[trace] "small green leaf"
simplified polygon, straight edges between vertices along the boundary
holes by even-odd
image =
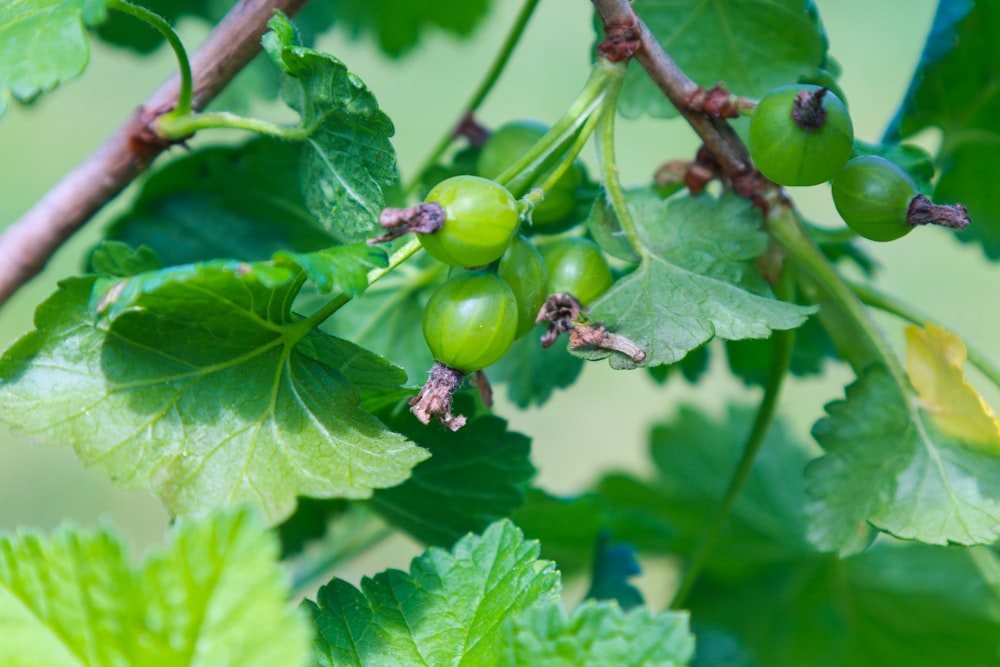
[[[350,245],[335,247],[311,253],[292,253],[282,252],[276,253],[274,259],[278,266],[295,266],[301,269],[321,292],[329,292],[336,289],[351,297],[357,296],[368,287],[367,275],[370,269],[387,267],[388,263],[384,248],[370,246],[362,242]]]
[[[343,242],[357,241],[372,235],[384,204],[384,191],[398,181],[395,152],[389,140],[394,133],[393,123],[380,109],[374,96],[361,80],[334,57],[297,44],[295,30],[288,18],[278,14],[269,23],[271,31],[263,37],[264,47],[278,68],[285,74],[284,97],[287,104],[301,115],[303,129],[309,132],[303,146],[301,168],[302,187],[309,209],[337,239]]]
[[[432,2],[415,2],[411,0],[344,0],[337,4],[338,12],[337,19],[345,23],[352,34],[370,31],[374,33],[383,52],[393,57],[398,57],[412,50],[430,29],[439,29],[451,34],[462,37],[470,35],[489,10],[491,0],[436,0]]]
[[[520,531],[507,520],[492,524],[481,536],[469,535],[458,542],[450,552],[434,547],[412,561],[409,573],[393,569],[362,580],[360,590],[337,578],[319,590],[316,603],[308,602],[317,631],[316,651],[319,665],[441,665],[474,666],[495,664],[502,650],[504,622],[538,603],[557,600],[560,590],[559,576],[550,563],[538,559],[538,544],[524,539]]]
[[[688,614],[684,612],[665,612],[654,614],[644,607],[627,613],[614,603],[598,603],[587,601],[569,614],[558,604],[552,603],[535,606],[507,623],[503,655],[496,664],[500,667],[515,667],[529,665],[536,667],[683,667],[690,664],[695,651],[695,640],[688,627]]]
[[[27,532],[13,537],[0,535],[0,663],[8,667],[128,665],[132,667],[178,667],[196,665],[256,667],[305,665],[309,650],[309,627],[303,615],[290,606],[287,576],[276,564],[277,542],[251,514],[230,512],[195,522],[181,520],[171,529],[172,544],[151,552],[138,569],[131,566],[120,542],[107,531],[89,532],[63,527],[50,538]]]
[[[1000,259],[1000,192],[993,186],[1000,161],[1000,87],[996,86],[997,70],[996,58],[983,55],[995,53],[995,46],[1000,38],[1000,0],[941,0],[921,60],[899,112],[886,133],[888,142],[910,137],[930,127],[937,127],[943,132],[943,139],[937,161],[940,173],[932,198],[938,204],[964,203],[974,223],[955,237],[962,241],[981,243],[986,256],[992,260]]]
[[[516,341],[502,359],[487,370],[488,377],[493,381],[507,384],[508,399],[522,409],[535,405],[540,406],[547,402],[555,390],[570,387],[575,382],[583,367],[583,361],[567,352],[565,344],[558,344],[546,349],[541,346],[540,339],[543,329],[537,328]]]
[[[507,430],[505,421],[493,416],[483,416],[472,419],[458,432],[423,425],[406,409],[394,415],[379,414],[389,427],[431,452],[431,458],[414,467],[411,477],[401,485],[376,491],[370,502],[373,508],[393,525],[406,531],[425,544],[448,548],[466,533],[483,531],[491,522],[507,517],[525,501],[526,489],[535,472],[530,460],[530,438]],[[468,415],[472,407],[455,406],[458,412]]]
[[[114,241],[103,241],[93,250],[89,262],[94,272],[117,277],[126,277],[149,271],[154,271],[162,268],[159,259],[154,251],[147,246],[141,246],[135,249],[122,242]]]
[[[24,103],[30,103],[40,95],[82,74],[88,64],[90,51],[85,30],[104,21],[109,0],[8,0],[0,5],[0,117],[5,112],[12,98]]]
[[[991,544],[1000,539],[1000,458],[995,451],[971,447],[939,432],[931,415],[910,401],[883,366],[872,366],[846,391],[846,399],[826,405],[828,415],[815,424],[813,434],[827,453],[808,468],[809,491],[814,501],[808,506],[811,517],[810,539],[821,548],[853,551],[865,546],[865,521],[896,536],[934,544]]]
[[[306,253],[323,249],[335,244],[335,240],[309,211],[299,187],[299,168],[302,146],[259,137],[237,146],[214,146],[199,148],[159,168],[145,181],[131,208],[115,219],[106,233],[107,237],[135,247],[146,245],[153,249],[164,264],[170,266],[224,258],[256,261],[269,260],[276,251]]]
[[[666,51],[695,82],[707,88],[720,81],[735,94],[759,98],[775,87],[814,75],[823,63],[826,49],[826,39],[816,10],[811,0],[715,0],[711,2],[695,1],[634,0],[632,7],[660,42]],[[656,117],[677,116],[677,111],[640,67],[632,67],[626,77],[619,107],[623,115],[634,118],[646,114]],[[598,21],[598,40],[605,39]]]
[[[591,307],[591,317],[635,342],[646,352],[645,365],[671,364],[714,337],[730,340],[767,337],[772,330],[799,327],[814,309],[776,300],[751,261],[767,248],[767,236],[760,231],[761,215],[748,200],[729,193],[718,199],[706,195],[663,200],[648,190],[630,192],[629,201],[642,243],[642,261],[637,269],[621,279]],[[614,352],[610,359],[614,368],[632,368],[636,364],[627,356]],[[587,358],[607,357],[607,352],[583,352]]]
[[[277,522],[292,513],[297,495],[364,498],[376,487],[398,485],[427,453],[385,427],[361,409],[359,393],[352,380],[385,387],[402,378],[382,361],[354,346],[312,330],[289,312],[300,280],[287,269],[266,264],[211,262],[148,273],[122,281],[96,300],[104,314],[99,320],[87,306],[93,279],[72,279],[38,309],[35,331],[18,341],[0,361],[0,418],[47,442],[72,445],[84,464],[127,488],[152,487],[173,514],[202,514],[219,505],[250,503],[260,507],[271,522]]]
[[[602,533],[597,542],[591,576],[591,584],[585,597],[601,600],[615,600],[623,609],[628,610],[643,604],[642,593],[628,581],[641,573],[641,568],[636,558],[635,548],[625,544],[612,543],[606,533]]]

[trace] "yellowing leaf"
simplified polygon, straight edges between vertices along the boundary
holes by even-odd
[[[961,367],[967,357],[966,347],[959,337],[936,325],[927,322],[924,328],[911,326],[905,331],[908,343],[906,366],[910,381],[922,399],[922,408],[927,411],[936,426],[945,434],[968,444],[994,449],[1000,454],[1000,423],[992,410],[973,387],[969,384]]]

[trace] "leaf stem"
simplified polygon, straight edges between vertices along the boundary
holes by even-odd
[[[790,366],[795,337],[795,330],[774,331],[772,353],[767,381],[754,423],[746,441],[742,455],[724,496],[708,527],[696,545],[678,588],[669,607],[676,610],[683,605],[706,564],[711,553],[718,541],[739,496],[749,479],[758,455],[773,422],[778,406],[782,385]],[[791,272],[787,270],[776,288],[779,298],[791,300],[794,291]]]
[[[540,0],[525,0],[523,5],[500,49],[485,76],[465,106],[461,116],[465,117],[474,114],[490,92],[504,70],[532,15]],[[415,177],[404,191],[404,196],[409,197],[418,185],[423,174],[433,167],[447,150],[455,138],[454,130],[449,129],[448,133],[443,136],[417,172]]]
[[[865,304],[883,311],[916,325],[921,326],[936,319],[924,313],[917,308],[873,286],[849,281],[845,281],[850,288],[858,297]],[[1000,389],[1000,368],[978,349],[963,339],[967,352],[968,361],[996,386]]]
[[[388,261],[387,266],[373,269],[367,273],[367,286],[369,287],[383,277],[399,266],[420,249],[421,245],[419,239],[415,236],[406,243],[393,252]],[[345,294],[341,294],[328,302],[312,315],[298,323],[297,327],[301,327],[302,335],[315,328],[345,305],[350,302],[351,298]]]
[[[598,159],[608,200],[611,205],[632,248],[641,253],[645,252],[634,220],[629,209],[627,199],[619,177],[615,152],[615,119],[617,112],[617,102],[624,79],[624,68],[621,68],[621,75],[608,82],[606,103],[600,114],[597,131]]]
[[[126,0],[111,0],[109,7],[138,19],[149,25],[162,34],[174,52],[178,62],[180,81],[180,85],[175,109],[166,115],[185,116],[191,114],[193,95],[193,79],[190,61],[182,41],[166,20],[149,10],[131,3]]]
[[[289,127],[254,118],[243,117],[229,112],[210,112],[205,113],[182,115],[165,114],[158,121],[157,129],[160,136],[171,140],[184,138],[202,129],[240,129],[291,141],[300,141],[309,137],[316,127]]]

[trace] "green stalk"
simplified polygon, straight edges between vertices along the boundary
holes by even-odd
[[[532,15],[540,0],[526,0],[519,13],[497,55],[487,73],[465,106],[462,116],[472,115],[478,109],[489,93],[504,70]],[[455,138],[453,131],[449,129],[448,133],[442,138],[417,172],[416,176],[413,180],[404,190],[404,196],[409,197],[420,181],[420,176],[433,167],[447,150]]]
[[[918,326],[922,326],[928,322],[934,322],[933,318],[911,305],[870,285],[846,281],[851,290],[858,296],[863,303],[893,315]],[[963,340],[967,351],[968,361],[996,386],[1000,389],[1000,368],[978,349]]]
[[[178,62],[180,77],[180,87],[176,106],[167,116],[185,116],[190,114],[192,110],[193,90],[193,82],[190,64],[186,51],[179,37],[167,21],[155,13],[124,0],[111,0],[107,6],[138,19],[151,26],[163,35],[174,52]]]
[[[161,137],[168,139],[181,139],[204,129],[236,129],[252,131],[256,133],[290,141],[300,141],[309,137],[316,127],[289,127],[254,118],[243,117],[229,112],[210,112],[197,114],[179,115],[167,114],[159,119],[157,129]]]
[[[749,479],[758,455],[773,422],[778,406],[782,384],[790,366],[795,336],[795,330],[773,332],[773,347],[768,376],[763,395],[753,426],[745,444],[742,456],[734,473],[721,503],[706,530],[695,547],[692,556],[670,605],[672,609],[681,608],[705,566],[722,533],[738,498]],[[787,300],[793,297],[793,280],[787,269],[777,288],[778,296]]]
[[[615,153],[614,123],[617,112],[617,102],[624,79],[624,69],[622,69],[620,75],[610,80],[607,89],[607,100],[600,114],[598,125],[598,159],[608,199],[618,218],[629,242],[636,252],[643,253],[643,246],[634,220],[631,215],[625,193],[619,177]]]
[[[848,345],[839,350],[859,375],[871,363],[883,363],[901,388],[909,387],[909,383],[898,358],[859,299],[839,275],[803,228],[794,210],[789,206],[782,203],[774,203],[768,223],[768,229],[774,239],[783,247],[788,259],[810,278],[827,297],[838,316],[839,326],[843,329],[841,341],[848,341]]]

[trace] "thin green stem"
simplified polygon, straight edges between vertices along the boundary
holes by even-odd
[[[462,117],[472,115],[477,110],[490,92],[504,70],[532,15],[540,0],[525,0],[520,11],[505,40],[485,76],[465,106],[462,113]],[[404,191],[406,197],[410,196],[419,182],[422,175],[436,164],[451,145],[455,138],[454,131],[450,128],[448,133],[443,136],[416,174],[416,176]]]
[[[370,270],[367,275],[367,286],[370,286],[403,263],[421,248],[420,240],[415,236],[405,244],[397,249],[389,258],[387,266]],[[349,302],[352,298],[344,294],[340,294],[327,303],[315,313],[299,323],[297,327],[305,333],[315,328]]]
[[[608,82],[606,103],[600,114],[598,126],[598,159],[608,199],[628,240],[636,252],[642,253],[643,246],[634,220],[631,215],[624,189],[620,181],[615,152],[615,119],[617,112],[617,101],[624,79],[624,69],[620,75]]]
[[[922,326],[928,322],[934,322],[933,318],[911,305],[872,286],[845,280],[851,289],[863,303],[893,315],[918,326]],[[1000,368],[978,349],[963,339],[967,352],[968,361],[996,386],[1000,389]]]
[[[739,496],[749,479],[758,455],[773,422],[777,410],[782,385],[788,371],[794,346],[795,330],[774,331],[772,354],[767,381],[754,424],[745,444],[743,453],[720,505],[694,550],[690,562],[683,575],[678,588],[669,607],[676,609],[683,605],[706,564],[721,535]],[[790,273],[786,270],[786,274],[779,283],[777,290],[780,297],[791,298],[793,290]]]
[[[774,203],[768,226],[772,236],[782,247],[791,261],[814,281],[831,302],[831,310],[840,310],[844,316],[840,320],[842,325],[854,328],[853,332],[843,332],[851,341],[852,347],[841,351],[859,375],[870,363],[881,363],[885,365],[901,388],[909,387],[908,380],[897,356],[857,296],[839,275],[806,232],[793,209],[784,203]]]
[[[211,112],[198,114],[178,115],[166,114],[159,119],[157,129],[161,137],[168,139],[181,139],[204,129],[240,129],[291,141],[300,141],[309,137],[314,132],[315,127],[288,127],[253,118],[249,118],[226,112]]]
[[[193,94],[193,78],[189,59],[185,49],[179,37],[167,21],[158,15],[142,7],[133,4],[125,0],[111,0],[109,7],[138,19],[151,26],[163,35],[174,52],[178,62],[180,77],[180,85],[176,107],[169,113],[178,116],[185,116],[191,113]]]

